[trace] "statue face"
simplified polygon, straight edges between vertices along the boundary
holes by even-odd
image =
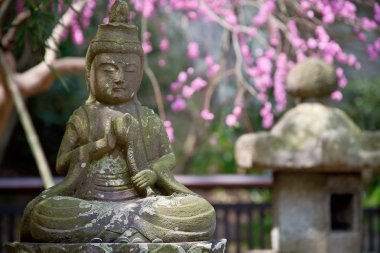
[[[140,85],[142,77],[142,69],[140,57],[135,54],[107,53],[103,53],[96,56],[92,64],[90,81],[92,86],[92,92],[98,102],[112,105],[125,103],[131,100],[135,97]]]

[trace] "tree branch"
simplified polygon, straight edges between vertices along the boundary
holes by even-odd
[[[2,74],[3,79],[2,82],[9,90],[15,103],[16,107],[18,113],[25,132],[30,146],[34,156],[37,163],[40,174],[44,182],[45,188],[48,188],[54,185],[54,182],[47,162],[44,153],[40,144],[38,136],[35,130],[33,125],[29,114],[26,108],[25,104],[19,91],[12,78],[12,74],[5,60],[5,56],[2,49],[0,51],[0,71]]]
[[[2,21],[2,17],[3,19],[4,14],[8,7],[11,1],[12,0],[6,0],[1,4],[0,9],[0,24]]]
[[[69,25],[70,24],[73,17],[84,8],[88,0],[81,0],[74,3],[71,8],[68,9],[59,21],[58,23],[53,30],[51,35],[45,42],[46,46],[44,60],[47,65],[52,64],[52,62],[56,59],[58,50],[58,46],[59,44],[62,40],[62,36],[65,30]]]
[[[149,65],[149,63],[147,57],[145,56],[144,70],[151,82],[154,91],[155,97],[156,102],[158,107],[159,115],[162,121],[166,121],[166,116],[164,106],[163,98],[162,94],[158,80]],[[144,35],[147,30],[147,21],[142,14],[141,23],[141,38],[144,38]]]
[[[49,89],[52,83],[56,78],[56,74],[51,70],[53,69],[57,72],[61,74],[77,73],[84,72],[85,68],[85,59],[81,57],[67,57],[54,60],[49,67],[46,63],[42,62],[21,74],[17,74],[14,78],[23,96],[26,97],[43,92]]]
[[[17,31],[17,27],[23,22],[29,18],[31,14],[30,10],[26,10],[18,14],[11,24],[12,26],[8,31],[3,37],[1,40],[1,43],[4,48],[9,49],[11,46],[15,37]]]

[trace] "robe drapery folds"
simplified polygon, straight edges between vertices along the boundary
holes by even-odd
[[[102,149],[97,141],[103,138],[109,119],[121,117],[124,113],[96,103],[78,108],[70,118],[59,152],[57,166],[58,173],[66,176],[62,182],[43,192],[26,207],[22,223],[21,239],[49,242],[88,242],[95,238],[99,238],[106,242],[112,242],[121,237],[133,239],[137,237],[149,243],[157,239],[164,242],[198,241],[210,239],[215,229],[215,211],[209,203],[176,181],[170,170],[175,166],[175,160],[165,130],[160,119],[151,109],[138,105],[130,112],[134,121],[127,128],[127,142],[125,146],[118,145],[114,150],[108,152],[103,150],[103,154],[96,158],[96,152]],[[152,169],[157,175],[157,182],[145,192],[134,187],[131,177],[142,169]]]

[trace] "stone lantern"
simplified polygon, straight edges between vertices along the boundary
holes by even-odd
[[[337,87],[337,80],[334,67],[320,60],[314,59],[307,59],[294,67],[290,72],[287,78],[287,92],[301,101],[296,107],[287,112],[269,132],[262,132],[247,134],[240,137],[236,144],[236,160],[239,167],[247,169],[269,169],[273,171],[273,225],[271,234],[273,251],[277,253],[359,253],[361,249],[361,209],[363,186],[361,174],[364,169],[370,169],[374,170],[380,168],[380,132],[375,133],[363,131],[341,110],[322,103],[323,98],[331,94]]]

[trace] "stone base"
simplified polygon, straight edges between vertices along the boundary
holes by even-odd
[[[63,244],[51,243],[23,243],[17,242],[5,244],[5,251],[8,253],[224,253],[226,246],[226,239],[219,240],[196,242],[168,243],[81,243]]]

